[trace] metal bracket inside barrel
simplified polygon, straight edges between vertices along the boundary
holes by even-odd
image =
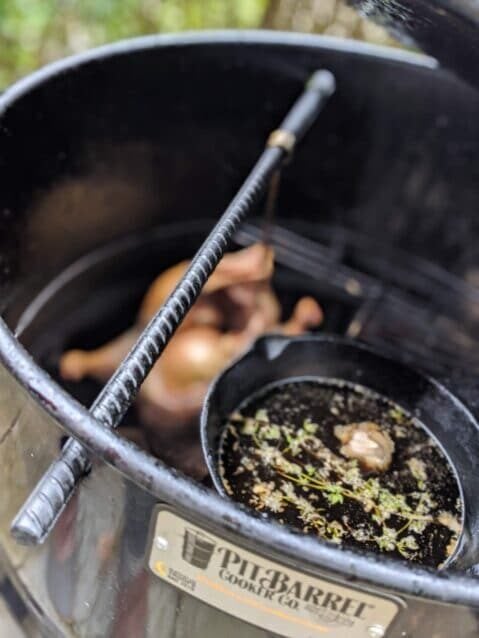
[[[319,70],[310,77],[303,92],[290,110],[279,128],[271,133],[265,149],[238,192],[209,235],[191,262],[185,274],[162,307],[145,329],[132,349],[104,387],[90,409],[92,415],[106,427],[116,428],[135,398],[143,382],[188,312],[199,296],[205,284],[224,254],[233,235],[243,220],[264,195],[272,176],[290,156],[297,143],[302,139],[335,89],[335,79],[329,71]],[[47,470],[22,507],[12,523],[11,533],[19,543],[36,546],[44,541],[72,495],[77,484],[90,467],[87,451],[76,439],[68,439],[60,455]]]

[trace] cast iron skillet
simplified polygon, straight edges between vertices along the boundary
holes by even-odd
[[[244,400],[264,386],[280,380],[307,377],[333,378],[358,383],[390,399],[415,416],[423,423],[444,451],[456,473],[464,505],[463,528],[456,550],[444,565],[463,569],[472,567],[479,562],[479,501],[473,479],[479,454],[478,424],[466,407],[440,383],[410,367],[387,357],[377,350],[346,338],[335,336],[305,336],[292,338],[272,335],[258,339],[250,350],[219,375],[211,385],[205,400],[201,416],[201,439],[203,451],[214,486],[222,496],[227,497],[218,473],[217,450],[220,430],[227,416]]]

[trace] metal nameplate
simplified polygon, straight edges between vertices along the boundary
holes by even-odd
[[[200,528],[167,509],[159,509],[154,525],[149,558],[149,567],[155,575],[198,599],[233,616],[286,638],[316,638],[320,636],[335,638],[382,638],[400,609],[400,602],[371,593],[307,575],[248,551]]]

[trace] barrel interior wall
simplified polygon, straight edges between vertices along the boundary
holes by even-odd
[[[0,308],[10,327],[18,327],[22,342],[46,369],[66,347],[95,347],[131,322],[146,285],[163,268],[192,254],[235,191],[310,70],[321,65],[336,73],[339,89],[284,174],[273,237],[279,258],[275,284],[285,308],[300,294],[313,294],[324,304],[327,329],[389,344],[404,352],[410,336],[422,361],[458,360],[460,352],[477,352],[479,294],[450,275],[456,274],[477,286],[479,223],[474,215],[479,185],[478,111],[479,97],[475,90],[428,62],[416,63],[327,43],[317,46],[216,41],[208,44],[135,47],[78,65],[28,90],[0,116],[0,165],[4,177],[0,186]],[[63,432],[25,389],[0,367],[0,465],[8,496],[0,501],[0,544],[30,600],[63,636],[160,636],[168,638],[197,635],[265,638],[270,635],[166,585],[145,568],[151,541],[147,531],[157,502],[146,490],[98,459],[41,550],[18,549],[9,536],[11,518],[59,449]],[[403,620],[391,629],[391,638],[407,634],[446,636],[458,628],[464,638],[477,635],[477,612],[414,597],[411,587]],[[262,225],[249,219],[234,239],[239,247],[257,239]],[[42,296],[45,286],[76,265],[53,296]],[[371,305],[358,292],[379,290],[381,305]],[[99,389],[95,384],[77,398],[88,405]],[[445,316],[423,300],[433,298]],[[174,501],[175,474],[168,475]],[[417,312],[422,299],[427,314]]]
[[[472,141],[477,136],[479,95],[470,87],[440,70],[326,47],[320,52],[303,46],[197,45],[194,57],[187,46],[131,51],[126,55],[101,58],[49,79],[44,85],[32,87],[2,116],[0,164],[4,175],[1,187],[1,276],[3,313],[12,326],[24,306],[45,283],[76,258],[114,239],[179,219],[189,220],[218,215],[230,199],[285,108],[295,96],[310,69],[321,64],[336,73],[339,90],[285,173],[279,217],[340,224],[397,245],[464,274],[476,257],[473,239],[479,234],[479,225],[473,213],[478,186],[478,149]]]

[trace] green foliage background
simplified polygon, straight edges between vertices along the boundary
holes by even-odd
[[[92,0],[0,0],[0,86],[5,86],[16,78],[54,59],[110,41],[144,34],[191,29],[220,28],[254,28],[260,26],[268,4],[267,0]]]
[[[228,28],[261,28],[291,30],[305,32],[324,33],[335,36],[362,39],[381,44],[395,44],[381,28],[362,18],[347,5],[347,0],[0,0],[0,88],[5,87],[15,79],[55,59],[108,42],[140,35],[183,30]]]

